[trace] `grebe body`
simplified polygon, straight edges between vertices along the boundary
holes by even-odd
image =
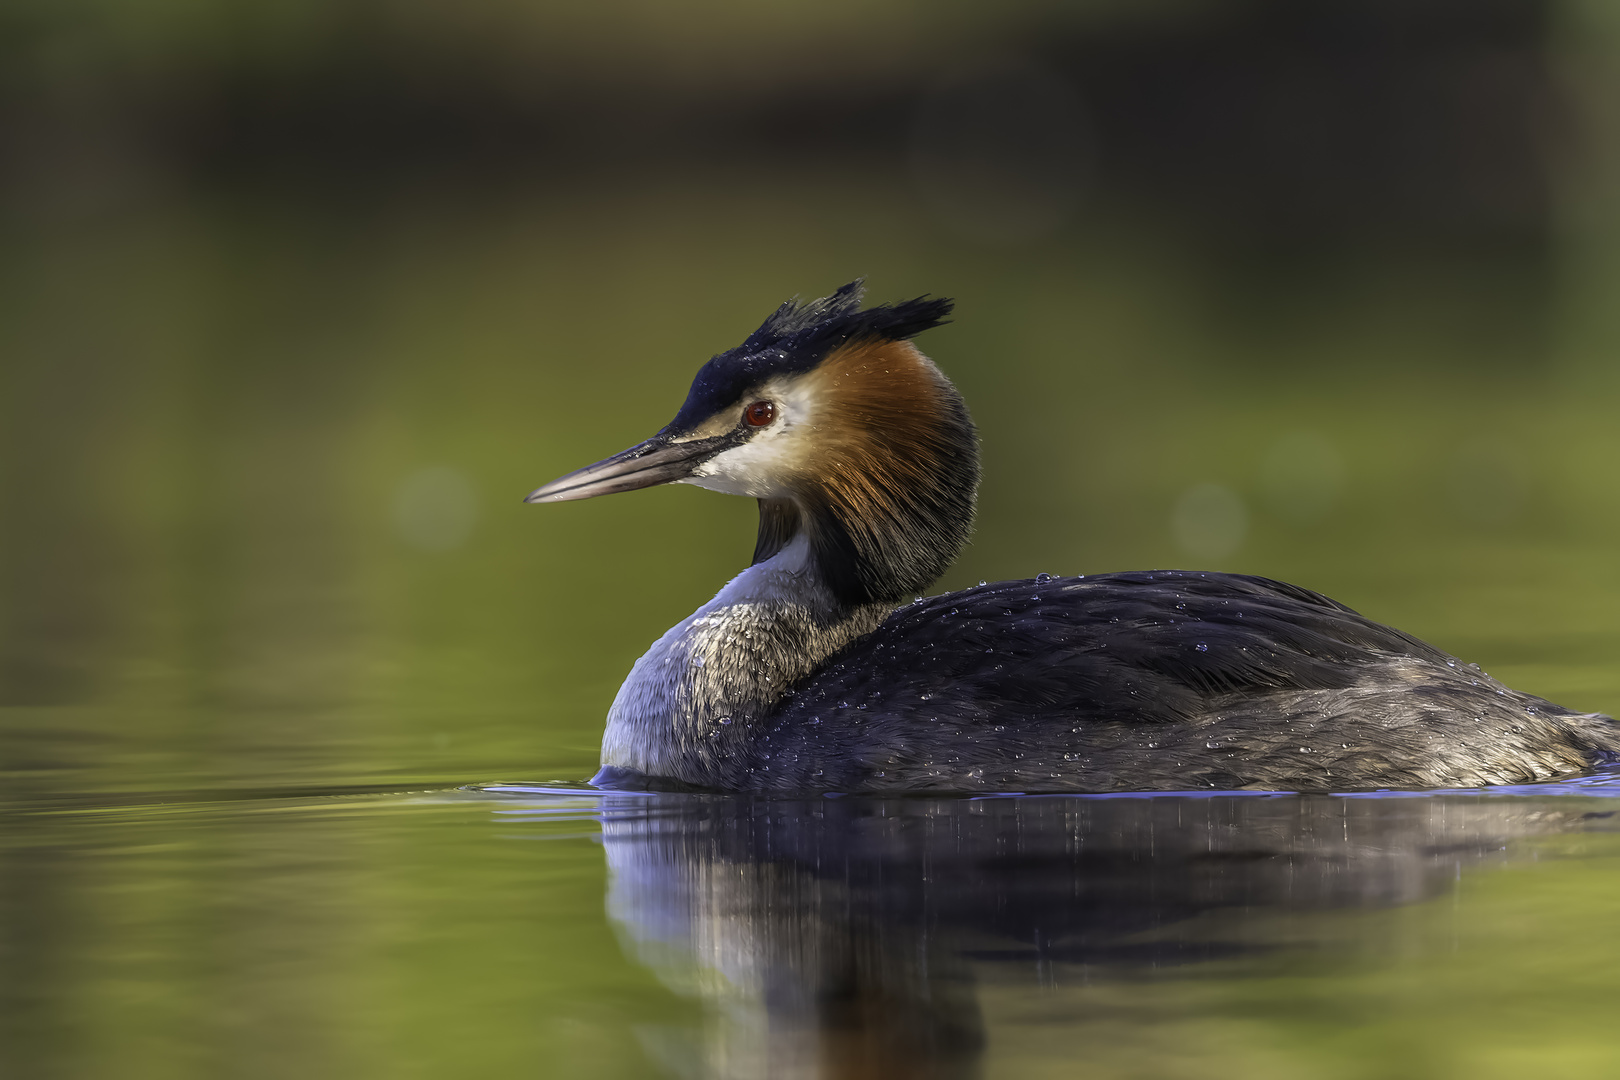
[[[761,521],[753,564],[636,662],[609,711],[598,786],[775,792],[1084,791],[1265,788],[1302,790],[1487,785],[1549,779],[1620,759],[1620,725],[1602,714],[1577,713],[1502,685],[1477,668],[1311,591],[1267,579],[1211,572],[1159,571],[1008,581],[906,603],[940,575],[969,537],[979,472],[976,435],[960,395],[909,338],[943,321],[951,303],[926,299],[862,310],[857,282],[820,301],[785,304],[741,345],[704,365],[676,419],[648,441],[538,489],[528,502],[559,502],[677,481],[759,499]]]

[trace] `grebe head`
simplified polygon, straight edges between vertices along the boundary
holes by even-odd
[[[862,283],[856,280],[819,301],[785,303],[739,346],[714,357],[698,372],[685,403],[671,422],[653,437],[609,458],[559,478],[528,495],[526,502],[562,502],[679,481],[760,500],[761,521],[754,562],[773,557],[802,533],[823,583],[845,605],[893,601],[922,590],[943,572],[969,537],[979,473],[976,436],[966,406],[952,385],[908,339],[944,321],[952,301],[924,298],[861,310]]]

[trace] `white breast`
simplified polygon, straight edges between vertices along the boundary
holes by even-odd
[[[746,743],[750,723],[770,713],[787,688],[853,638],[870,631],[888,612],[882,605],[851,612],[841,610],[817,577],[807,540],[801,534],[775,556],[740,573],[708,603],[666,633],[636,662],[610,708],[602,749],[602,764],[638,770],[644,773],[704,782],[694,774]]]

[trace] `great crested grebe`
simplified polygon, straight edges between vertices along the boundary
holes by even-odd
[[[909,339],[945,320],[952,301],[924,298],[862,310],[860,281],[819,301],[783,304],[746,341],[702,366],[677,416],[651,439],[537,489],[526,502],[563,502],[678,481],[759,500],[760,521],[753,562],[708,603],[663,635],[634,665],[609,711],[597,787],[785,792],[1087,791],[1213,788],[1330,789],[1491,785],[1547,779],[1620,759],[1620,724],[1601,714],[1577,713],[1504,686],[1473,666],[1309,590],[1258,577],[1209,572],[1153,571],[1004,581],[904,604],[939,577],[969,538],[979,474],[976,433],[961,395]]]

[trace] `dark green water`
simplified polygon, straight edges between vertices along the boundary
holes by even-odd
[[[416,197],[338,208],[237,197],[18,229],[5,250],[0,349],[0,953],[6,961],[0,1067],[12,1076],[790,1076],[1419,1077],[1594,1076],[1618,1069],[1620,861],[1609,786],[1391,799],[1261,798],[767,803],[574,795],[466,785],[576,781],[592,772],[603,711],[633,658],[747,561],[755,512],[746,502],[683,487],[548,508],[518,503],[537,484],[637,441],[669,419],[698,363],[744,336],[785,294],[823,292],[862,272],[879,300],[934,291],[959,297],[958,321],[920,342],[963,389],[981,426],[987,466],[977,541],[939,588],[994,578],[1181,565],[1263,573],[1319,589],[1571,708],[1620,710],[1620,395],[1605,304],[1606,248],[1567,242],[1530,269],[1416,251],[1283,271],[1158,241],[1148,224],[1099,222],[1034,249],[977,247],[939,231],[899,186],[836,175],[758,184],[711,176],[676,178],[653,195],[605,188],[493,197],[477,208]]]

